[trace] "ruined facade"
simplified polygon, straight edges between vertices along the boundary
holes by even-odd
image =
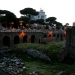
[[[75,26],[72,27],[68,28],[67,27],[66,34],[66,49],[67,49],[69,54],[71,55],[75,55]]]
[[[8,30],[6,31],[0,31],[0,47],[5,46],[13,46],[14,44],[23,43],[41,43],[46,42],[57,41],[61,41],[65,40],[65,31],[59,30],[55,31],[45,30],[20,30],[22,31],[17,30],[11,31],[12,30]]]

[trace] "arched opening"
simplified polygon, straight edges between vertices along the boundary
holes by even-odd
[[[51,32],[49,32],[48,37],[52,37],[51,38],[53,37],[53,33]]]
[[[53,37],[55,37],[55,34],[53,34]]]
[[[47,35],[45,33],[44,38],[47,38]]]
[[[40,40],[39,38],[39,42],[40,44]]]
[[[3,39],[3,46],[8,46],[9,48],[10,44],[10,40],[9,36],[4,36]]]
[[[14,39],[14,44],[19,44],[19,36],[15,36]]]
[[[63,36],[66,37],[66,32],[64,32]]]
[[[63,35],[61,33],[61,42],[63,39]]]
[[[31,43],[34,43],[35,41],[35,35],[32,35],[31,38]]]
[[[51,37],[51,34],[49,34],[49,37]]]
[[[28,36],[26,34],[23,38],[23,43],[27,43],[28,39]]]
[[[57,41],[59,38],[59,34],[57,34]]]

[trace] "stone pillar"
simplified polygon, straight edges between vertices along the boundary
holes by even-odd
[[[10,36],[10,47],[14,45],[14,38],[11,38]]]
[[[31,43],[31,37],[32,36],[28,35],[28,39],[27,43]]]
[[[19,37],[19,43],[23,43],[23,36],[21,37]]]
[[[71,44],[72,32],[72,28],[68,28],[66,31],[66,48],[69,49],[71,48]]]

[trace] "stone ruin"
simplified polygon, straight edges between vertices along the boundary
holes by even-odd
[[[67,51],[70,56],[73,55],[71,56],[75,56],[75,26],[71,26],[73,27],[67,28],[66,33],[66,44],[65,42],[66,46],[65,47]]]
[[[58,53],[57,57],[59,60],[59,62],[66,62],[64,61],[69,60],[68,64],[70,61],[72,65],[75,61],[75,26],[73,26],[66,29],[66,37],[65,41],[66,39],[65,43],[65,47],[63,47],[63,49]]]

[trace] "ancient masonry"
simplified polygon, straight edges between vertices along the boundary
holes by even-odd
[[[23,43],[36,43],[49,42],[58,40],[59,41],[63,41],[65,38],[65,31],[63,30],[57,30],[53,31],[49,30],[13,30],[15,31],[10,30],[2,31],[4,30],[0,31],[0,47],[5,46],[13,46],[14,44]]]
[[[75,57],[75,26],[74,26],[70,28],[67,28],[66,33],[66,48],[68,51],[69,55],[74,55]]]

